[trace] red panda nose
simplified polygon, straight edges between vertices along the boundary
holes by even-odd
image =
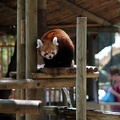
[[[49,56],[49,60],[50,59],[53,57]]]

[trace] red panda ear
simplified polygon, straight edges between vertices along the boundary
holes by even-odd
[[[41,48],[39,47],[43,46],[43,44],[41,40],[39,39],[37,39],[37,47],[35,48]]]
[[[59,45],[57,41],[58,40],[57,37],[54,37],[53,40],[53,44],[57,46],[58,45]]]

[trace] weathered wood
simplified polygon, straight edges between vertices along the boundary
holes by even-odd
[[[70,109],[65,106],[60,107],[56,106],[44,106],[43,109],[46,113],[48,113],[52,115],[57,115],[58,117],[58,114],[60,118],[63,117],[65,118],[63,119],[70,120],[75,120],[76,118],[75,113],[76,115],[76,108],[72,108]],[[118,112],[112,112],[108,111],[104,113],[100,110],[94,110],[90,109],[92,110],[87,109],[86,112],[86,116],[87,120],[119,120],[120,118],[120,113]]]
[[[100,102],[100,105],[111,105],[120,106],[120,102]]]
[[[60,78],[66,78],[64,79],[69,78],[75,78],[76,76],[76,74],[71,73],[66,75],[64,74],[56,74],[50,73],[52,74],[37,73],[32,73],[32,78],[35,79],[43,79],[41,78],[45,79],[46,77],[46,79],[51,78],[55,78],[53,79],[57,78],[55,79]],[[85,77],[90,78],[98,78],[99,76],[99,72],[96,72],[92,73],[87,73],[87,76]],[[16,78],[16,76],[17,72],[11,72],[10,75],[11,78]]]
[[[26,29],[26,77],[27,79],[31,77],[31,73],[34,72],[38,71],[37,70],[37,55],[36,48],[37,32],[37,0],[26,0],[25,3],[26,4],[25,7],[26,7],[25,12]],[[26,99],[30,100],[33,99],[31,100],[36,100],[36,96],[37,98],[36,93],[38,92],[34,89],[30,89],[28,90],[27,88],[26,93]],[[37,116],[31,115],[26,115],[26,120],[37,120]]]
[[[25,43],[24,45],[25,37],[25,31],[24,27],[25,23],[24,24],[25,14],[25,10],[24,12],[25,6],[25,0],[18,0],[17,3],[17,79],[25,79]],[[18,99],[22,99],[19,97],[22,95],[18,94],[21,92],[18,92],[17,97]]]
[[[46,88],[57,87],[55,88],[68,87],[74,87],[75,85],[75,79],[71,78],[65,79],[66,78],[57,79],[57,81],[55,77],[55,79],[48,78],[44,78],[40,80],[25,79],[27,80],[17,80],[3,79],[5,80],[1,79],[0,80],[0,89],[13,89],[11,88],[18,89],[33,89]]]
[[[120,113],[114,112],[109,112],[103,113],[100,111],[87,111],[87,119],[90,120],[120,120]]]
[[[64,68],[39,68],[38,71],[43,73],[47,73],[45,74],[49,73],[52,74],[50,73],[57,74],[67,74],[76,73],[76,66],[72,67],[70,67],[66,68],[68,67]],[[86,71],[87,73],[91,73],[98,72],[98,68],[95,66],[86,66]]]
[[[61,78],[66,77],[64,78],[69,77],[76,77],[76,67],[71,67],[67,68],[42,68],[38,69],[38,73],[32,73],[32,77],[33,79],[40,78],[50,78],[55,77],[59,78],[63,77]],[[98,68],[94,66],[86,66],[87,78],[95,78],[99,77],[99,75]],[[16,78],[17,72],[13,72],[15,71],[11,72],[10,73],[10,77],[12,78]]]
[[[12,100],[4,99],[0,99],[0,113],[8,113],[17,114],[15,113],[20,114],[40,114],[42,110],[43,106],[42,107],[42,102],[41,101],[29,100],[16,100],[10,99]]]
[[[13,71],[9,73],[9,76],[14,79],[18,78],[17,77],[17,72],[15,71]]]
[[[95,15],[80,7],[79,7],[76,5],[66,0],[63,1],[59,0],[53,0],[65,6],[65,7],[69,7],[67,8],[71,9],[76,12],[82,15],[87,17],[92,20],[102,25],[109,26],[111,25],[111,23],[102,18],[99,17]]]
[[[49,25],[48,28],[51,29],[58,28],[63,29],[76,28],[76,24],[69,24],[65,25],[66,24],[62,25]],[[87,27],[100,27],[102,25],[95,23],[97,24],[89,24],[88,22]]]
[[[39,88],[43,88],[58,87],[75,87],[76,81],[76,74],[72,75],[71,74],[69,75],[55,75],[49,74],[37,73],[33,73],[32,76],[33,79],[15,79],[5,78],[7,79],[1,78],[0,81],[0,89],[25,89],[25,88],[28,89],[26,88],[30,89],[35,88],[35,89]],[[99,73],[97,72],[96,71],[93,75],[93,73],[87,74],[87,78],[88,77],[98,78],[99,77]],[[47,82],[48,84],[45,83]],[[80,84],[82,83],[81,81]]]
[[[5,6],[7,5],[3,2],[0,2],[0,5],[4,7],[6,10],[10,11],[15,14],[17,14],[16,10],[8,6]]]
[[[21,20],[21,44],[25,44],[25,20]]]
[[[37,0],[37,39],[38,37],[40,40],[43,35],[44,34],[47,32],[47,0]],[[44,89],[37,89],[37,99],[41,100],[45,106],[46,104],[46,88]],[[42,56],[41,57],[37,51],[37,63],[40,63],[38,64],[44,63]],[[46,117],[44,113],[42,114],[41,115],[37,120],[42,120],[47,119],[44,117]]]
[[[85,17],[78,17],[77,20],[77,32],[76,34],[77,38],[76,42],[77,40],[76,46],[77,44],[76,51],[77,51],[76,56],[76,61],[77,65],[76,72],[76,109],[77,107],[76,114],[76,120],[86,120],[86,67],[85,69],[86,63],[86,37],[87,33],[86,32],[87,28],[86,30],[87,26],[87,18]]]
[[[25,10],[24,12],[25,8],[25,0],[17,0],[17,69],[16,67],[17,71],[17,79],[25,79]],[[24,90],[18,89],[16,89],[16,93],[15,96],[16,94],[15,98],[18,99],[24,99],[23,97],[21,98],[21,92],[23,93]],[[20,114],[16,114],[16,120],[24,120],[23,114],[22,117]]]
[[[109,111],[113,111],[113,107],[118,106],[119,107],[120,106],[120,102],[102,102],[100,101],[101,110],[104,112]]]
[[[49,78],[53,79],[52,78],[54,79],[57,78],[55,79],[60,78],[64,78],[62,79],[70,78],[74,78],[75,80],[76,76],[76,73],[62,74],[57,74],[51,73],[51,74],[37,73],[32,73],[32,79],[38,79],[47,78],[45,79]],[[93,73],[89,73],[85,76],[88,78],[98,78],[99,76],[99,72],[95,72]]]

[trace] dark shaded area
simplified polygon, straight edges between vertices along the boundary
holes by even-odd
[[[16,117],[11,114],[0,114],[0,120],[17,120],[14,118]]]
[[[6,74],[6,77],[9,77],[9,73],[12,71],[16,71],[16,66],[17,66],[16,62],[17,58],[17,47],[16,49],[17,45],[16,43],[15,46],[15,47],[13,55],[11,58],[11,61],[8,67],[8,70]]]
[[[5,77],[9,77],[9,73],[12,71],[16,71],[16,58],[17,60],[16,55],[17,49],[16,48],[17,44],[15,44],[15,47],[13,55],[11,58],[11,61],[8,67],[8,72],[7,72]],[[15,120],[15,115],[11,114],[4,114],[0,113],[0,120]],[[9,95],[11,94],[11,90],[0,90],[0,99],[8,99]]]
[[[16,48],[16,44],[15,43],[15,47],[13,55],[11,58],[11,61],[8,67],[8,72],[7,72],[5,77],[9,77],[9,73],[12,71],[16,71],[16,52],[17,52]],[[8,99],[9,95],[11,94],[11,90],[0,90],[0,99]]]

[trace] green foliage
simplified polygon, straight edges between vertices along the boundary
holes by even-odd
[[[3,73],[2,77],[5,77],[6,74],[8,69],[8,65],[11,59],[12,54],[13,56],[15,41],[14,40],[14,36],[8,36],[10,37],[6,36],[2,36],[2,45],[0,46],[1,48],[0,47],[1,51],[1,63],[2,73]]]

